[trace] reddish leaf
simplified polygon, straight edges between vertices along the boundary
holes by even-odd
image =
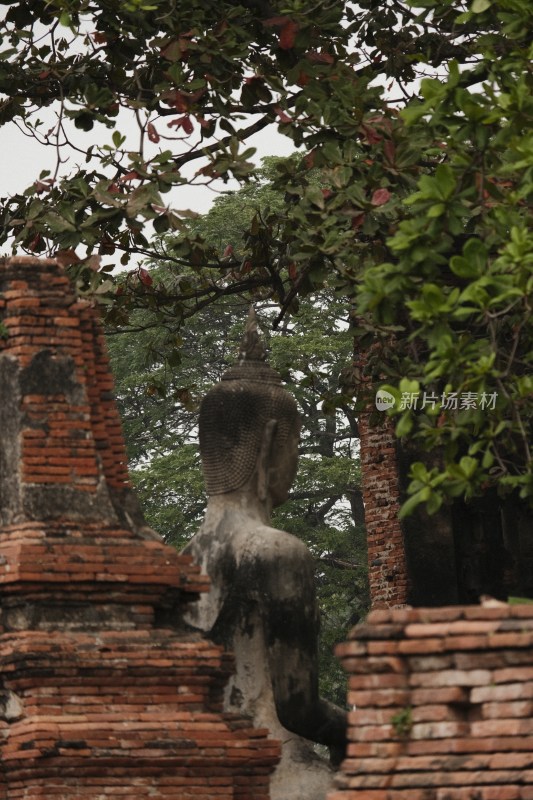
[[[368,125],[364,124],[361,127],[363,133],[368,143],[372,145],[380,142],[384,137],[373,128]]]
[[[280,32],[279,43],[280,48],[286,50],[293,48],[299,27],[298,23],[292,20],[288,20],[283,26]]]
[[[302,71],[301,70],[297,79],[297,85],[298,85],[302,87],[306,86],[310,81],[310,77],[304,72]]]
[[[391,197],[391,194],[389,190],[385,188],[380,188],[382,189],[378,189],[373,193],[371,201],[372,205],[377,207],[383,205],[387,203]]]
[[[215,29],[216,35],[219,36],[219,35],[224,33],[228,29],[229,25],[228,21],[225,19],[217,25]]]
[[[209,164],[203,167],[202,167],[196,171],[195,175],[203,175],[215,178],[221,177],[221,173],[217,170],[215,168],[212,164]]]
[[[50,70],[45,70],[47,69],[43,70],[38,74],[38,78],[42,80],[46,79],[50,74]]]
[[[125,175],[120,178],[121,183],[122,182],[130,182],[130,181],[139,179],[139,174],[134,170],[129,172]],[[110,190],[111,192],[111,187]]]
[[[158,143],[160,141],[160,137],[155,127],[152,123],[148,123],[147,128],[147,132],[149,140],[154,143]]]
[[[378,114],[371,117],[367,118],[367,124],[372,125],[379,125],[379,130],[384,130],[390,132],[392,128],[391,120],[387,117],[382,114]],[[392,109],[390,113],[394,113]]]
[[[189,117],[185,116],[183,119],[183,129],[186,134],[189,135],[193,132],[194,128],[193,124]]]
[[[183,112],[188,110],[190,103],[189,99],[186,93],[176,90],[176,91],[169,93],[169,96],[165,95],[163,99],[171,105],[175,107],[178,112]]]
[[[252,263],[250,260],[246,260],[243,264],[240,271],[241,274],[246,274],[250,272],[252,268]]]
[[[312,169],[314,166],[316,151],[312,150],[305,156],[304,161],[307,169]]]
[[[352,229],[356,230],[360,228],[363,224],[365,220],[365,213],[361,213],[353,217],[352,222]]]
[[[36,181],[34,185],[35,187],[35,191],[38,195],[44,192],[50,191],[54,183],[54,179],[47,179],[40,181]]]
[[[233,245],[229,244],[228,244],[225,249],[223,253],[223,257],[229,257],[229,256],[233,255],[234,251]]]
[[[207,90],[205,87],[203,87],[193,92],[192,91],[189,95],[191,102],[195,103],[196,102],[203,96],[206,94]]]
[[[114,242],[108,234],[104,234],[101,240],[99,247],[99,253],[103,255],[110,255],[114,254],[116,248]]]
[[[38,247],[42,240],[42,237],[40,233],[36,233],[29,244],[27,246],[29,250],[35,251]]]
[[[334,63],[334,58],[331,54],[327,53],[320,52],[314,51],[309,51],[306,55],[307,60],[313,63],[321,63],[330,64]]]
[[[188,41],[181,37],[170,42],[160,50],[162,56],[169,61],[174,62],[179,60],[184,61],[188,56]]]
[[[274,110],[282,123],[291,123],[292,119],[283,109],[279,107],[275,107]]]
[[[95,31],[92,35],[92,37],[97,44],[105,44],[107,41],[107,35],[104,33],[99,31]]]
[[[288,268],[288,270],[289,278],[293,281],[295,281],[298,275],[298,271],[297,267],[295,263],[291,263]]]
[[[59,262],[61,266],[65,267],[80,261],[80,259],[77,255],[73,249],[66,249],[64,250],[59,250],[54,253],[54,258]]]
[[[327,199],[332,196],[333,192],[329,189],[325,188],[322,188],[322,194],[325,199]]]
[[[190,135],[194,131],[194,127],[189,115],[185,115],[168,123],[168,127],[182,128],[186,135]]]
[[[150,286],[153,284],[153,280],[151,276],[147,270],[141,267],[140,267],[138,271],[139,278],[142,283],[146,286]]]
[[[101,259],[100,255],[93,254],[89,258],[85,260],[85,265],[95,272],[99,272],[101,265]]]
[[[198,115],[194,115],[196,120],[200,125],[202,129],[210,128],[213,123],[212,122],[212,121],[207,120],[203,117]]]

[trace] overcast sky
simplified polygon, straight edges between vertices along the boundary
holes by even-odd
[[[0,196],[12,195],[22,191],[38,178],[41,171],[47,169],[54,172],[56,164],[56,152],[54,147],[40,144],[34,139],[23,134],[14,124],[10,123],[0,128]],[[254,159],[258,164],[265,155],[287,155],[294,151],[292,140],[278,133],[274,125],[250,138],[243,147],[253,146],[258,149]],[[209,188],[198,186],[177,187],[172,194],[172,206],[178,209],[188,208],[201,213],[207,211],[217,194]],[[97,125],[90,134],[74,130],[72,136],[77,146],[83,149],[98,141],[102,144],[111,143],[112,130]],[[84,157],[80,152],[71,151],[68,162],[61,167],[61,174],[68,174],[78,165],[85,166]],[[133,125],[125,121],[118,126],[123,134],[130,130],[129,145],[134,148],[138,140],[138,134]],[[178,154],[183,151],[181,142],[171,143],[161,141],[162,149],[173,149]],[[221,184],[216,188],[222,191],[231,188],[238,188],[237,181],[232,184]],[[188,174],[192,176],[202,162],[195,162],[190,165]],[[96,158],[89,166],[97,166]],[[50,126],[54,121],[51,116]],[[168,202],[166,194],[163,199]]]

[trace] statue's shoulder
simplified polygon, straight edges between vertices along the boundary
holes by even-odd
[[[295,536],[287,532],[262,524],[257,524],[246,530],[240,530],[234,539],[233,545],[256,558],[262,558],[266,561],[278,561],[282,559],[295,559],[302,562],[312,562],[312,556],[306,545]]]
[[[256,520],[239,515],[238,517],[225,516],[218,520],[206,520],[187,545],[183,552],[191,554],[205,567],[216,562],[233,564],[232,570],[242,566],[248,570],[252,563],[266,565],[270,563],[275,565],[283,561],[313,567],[313,557],[304,543],[294,535],[261,523]]]

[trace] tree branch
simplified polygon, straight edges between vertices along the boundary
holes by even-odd
[[[327,555],[319,556],[318,555],[317,560],[324,564],[334,567],[338,569],[347,570],[358,569],[363,565],[347,560],[338,558],[332,555],[328,554]]]

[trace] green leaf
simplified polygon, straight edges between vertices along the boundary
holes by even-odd
[[[426,509],[429,515],[432,515],[438,512],[442,505],[443,501],[443,496],[434,492],[429,498],[426,504]]]
[[[478,463],[476,459],[469,456],[465,456],[460,459],[459,465],[461,469],[465,476],[469,479],[473,477],[478,468]]]
[[[402,505],[398,515],[400,519],[403,519],[411,514],[420,504],[429,500],[431,493],[430,487],[424,487],[407,499]]]
[[[115,130],[112,135],[112,139],[113,143],[117,149],[118,148],[121,147],[124,143],[126,139],[126,137],[122,135],[119,131]]]
[[[413,421],[411,416],[408,412],[407,414],[402,415],[395,427],[396,436],[400,438],[409,434],[413,428]]]
[[[462,256],[453,256],[450,260],[450,268],[454,274],[466,279],[479,277],[479,271],[476,263]]]
[[[62,233],[68,231],[75,231],[75,226],[70,222],[55,212],[50,212],[44,216],[43,220],[53,233]]]
[[[430,477],[430,473],[428,472],[427,468],[424,463],[420,462],[414,462],[411,466],[410,471],[410,475],[416,480],[422,483],[427,483]]]
[[[445,213],[446,209],[445,205],[441,203],[433,204],[429,209],[427,213],[428,218],[433,219],[431,218],[436,218],[441,216]]]
[[[491,7],[492,0],[473,0],[470,8],[472,12],[478,14],[482,13]]]
[[[439,190],[440,194],[443,199],[449,199],[454,194],[456,187],[456,179],[450,166],[446,164],[440,164],[437,168],[435,174],[435,180]]]
[[[311,186],[306,189],[305,194],[306,199],[312,204],[322,210],[325,208],[325,200],[323,192],[321,188],[317,186]]]

